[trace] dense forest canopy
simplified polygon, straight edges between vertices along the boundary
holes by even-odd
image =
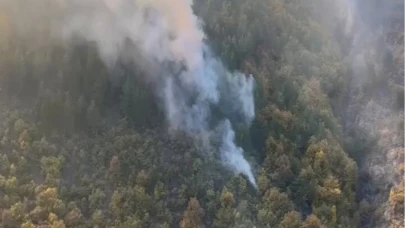
[[[404,2],[400,0],[317,0],[309,1],[287,0],[133,0],[35,0],[0,0],[0,227],[8,228],[123,227],[239,228],[404,227]]]

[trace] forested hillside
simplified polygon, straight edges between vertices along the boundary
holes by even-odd
[[[113,63],[106,61],[103,49],[98,42],[77,37],[62,37],[54,33],[71,13],[70,0],[0,0],[0,227],[43,228],[85,227],[222,228],[298,228],[403,227],[404,205],[404,65],[404,2],[400,0],[373,1],[319,0],[308,1],[286,0],[193,0],[192,9],[205,33],[204,42],[230,72],[239,71],[254,78],[254,119],[246,124],[238,110],[229,110],[225,98],[211,113],[209,126],[226,116],[235,132],[235,143],[244,150],[244,158],[251,165],[257,188],[243,171],[239,174],[224,166],[216,147],[210,145],[208,150],[187,130],[171,128],[158,86],[151,79],[158,69],[144,70],[149,62],[139,57],[142,48],[129,37],[121,47],[105,43],[101,46],[118,53]],[[214,134],[211,145],[218,145],[221,141]],[[99,36],[116,35],[112,28]],[[157,1],[136,0],[134,5]],[[141,37],[146,30],[138,29],[135,34]],[[91,19],[82,19],[81,23],[88,23]],[[188,102],[199,102],[193,97]]]

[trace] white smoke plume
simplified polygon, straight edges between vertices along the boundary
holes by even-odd
[[[235,133],[227,116],[216,126],[211,122],[212,106],[221,109],[225,116],[236,115],[248,125],[254,117],[254,104],[253,93],[254,81],[251,76],[247,77],[241,73],[231,73],[224,68],[223,64],[212,55],[204,41],[204,35],[197,17],[193,13],[191,0],[82,0],[73,2],[67,24],[64,28],[64,35],[68,38],[74,35],[97,43],[101,56],[108,65],[113,65],[123,50],[128,39],[140,50],[141,54],[134,54],[133,59],[141,57],[154,72],[148,79],[157,84],[160,89],[156,91],[164,104],[164,108],[170,128],[184,131],[194,136],[201,135],[211,135],[215,130],[222,133],[220,150],[222,163],[236,174],[240,173],[246,176],[252,185],[256,187],[255,179],[250,164],[245,160],[242,149],[235,144]],[[180,69],[178,72],[172,72],[176,65]]]

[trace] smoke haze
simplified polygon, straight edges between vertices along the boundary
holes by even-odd
[[[403,55],[404,1],[394,0],[390,1],[347,1],[351,16],[347,20],[348,33],[351,41],[348,46],[350,51],[346,58],[352,74],[350,86],[351,94],[347,96],[358,97],[349,99],[348,106],[343,109],[345,118],[343,123],[346,130],[345,135],[361,140],[375,140],[372,145],[368,146],[367,151],[359,160],[359,176],[361,181],[359,187],[360,196],[371,203],[381,215],[370,219],[366,222],[366,226],[387,227],[391,224],[395,224],[395,219],[398,224],[403,222],[403,216],[398,219],[391,208],[392,204],[391,194],[403,185],[403,172],[398,168],[403,161],[403,151],[404,141],[402,128],[404,115],[403,108],[403,101],[396,96],[394,90],[403,97],[404,78],[403,73]],[[357,92],[360,95],[354,96]]]
[[[67,8],[69,12],[63,20],[62,33],[64,39],[70,39],[74,36],[78,36],[88,41],[96,42],[101,56],[107,65],[112,67],[125,49],[125,44],[129,41],[135,45],[139,52],[130,54],[130,58],[136,62],[141,60],[146,71],[150,72],[146,80],[151,81],[157,89],[157,96],[161,98],[168,123],[171,130],[182,130],[193,136],[202,137],[220,133],[221,137],[220,156],[224,165],[236,174],[240,173],[246,176],[255,188],[256,184],[251,167],[243,155],[244,151],[235,144],[235,133],[228,118],[236,116],[248,126],[254,117],[254,101],[253,97],[254,81],[252,76],[247,77],[241,73],[232,73],[227,70],[220,61],[213,56],[209,48],[204,42],[204,35],[197,17],[192,13],[192,1],[186,0],[142,0],[138,1],[120,0],[111,0],[97,1],[87,0],[85,1],[73,1]],[[219,109],[223,115],[222,120],[214,121],[212,117],[213,108]],[[210,141],[205,140],[204,147],[208,150],[215,149]]]

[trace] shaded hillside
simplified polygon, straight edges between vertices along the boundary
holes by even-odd
[[[366,1],[358,1],[354,9],[357,22],[352,28],[353,40],[351,53],[347,56],[351,62],[352,73],[345,104],[341,109],[345,111],[340,115],[344,118],[345,137],[347,148],[353,155],[360,165],[359,181],[360,185],[358,195],[361,207],[366,213],[361,224],[365,227],[403,227],[403,175],[404,143],[403,139],[404,79],[403,55],[404,45],[403,37],[404,5],[403,1],[370,2]]]

